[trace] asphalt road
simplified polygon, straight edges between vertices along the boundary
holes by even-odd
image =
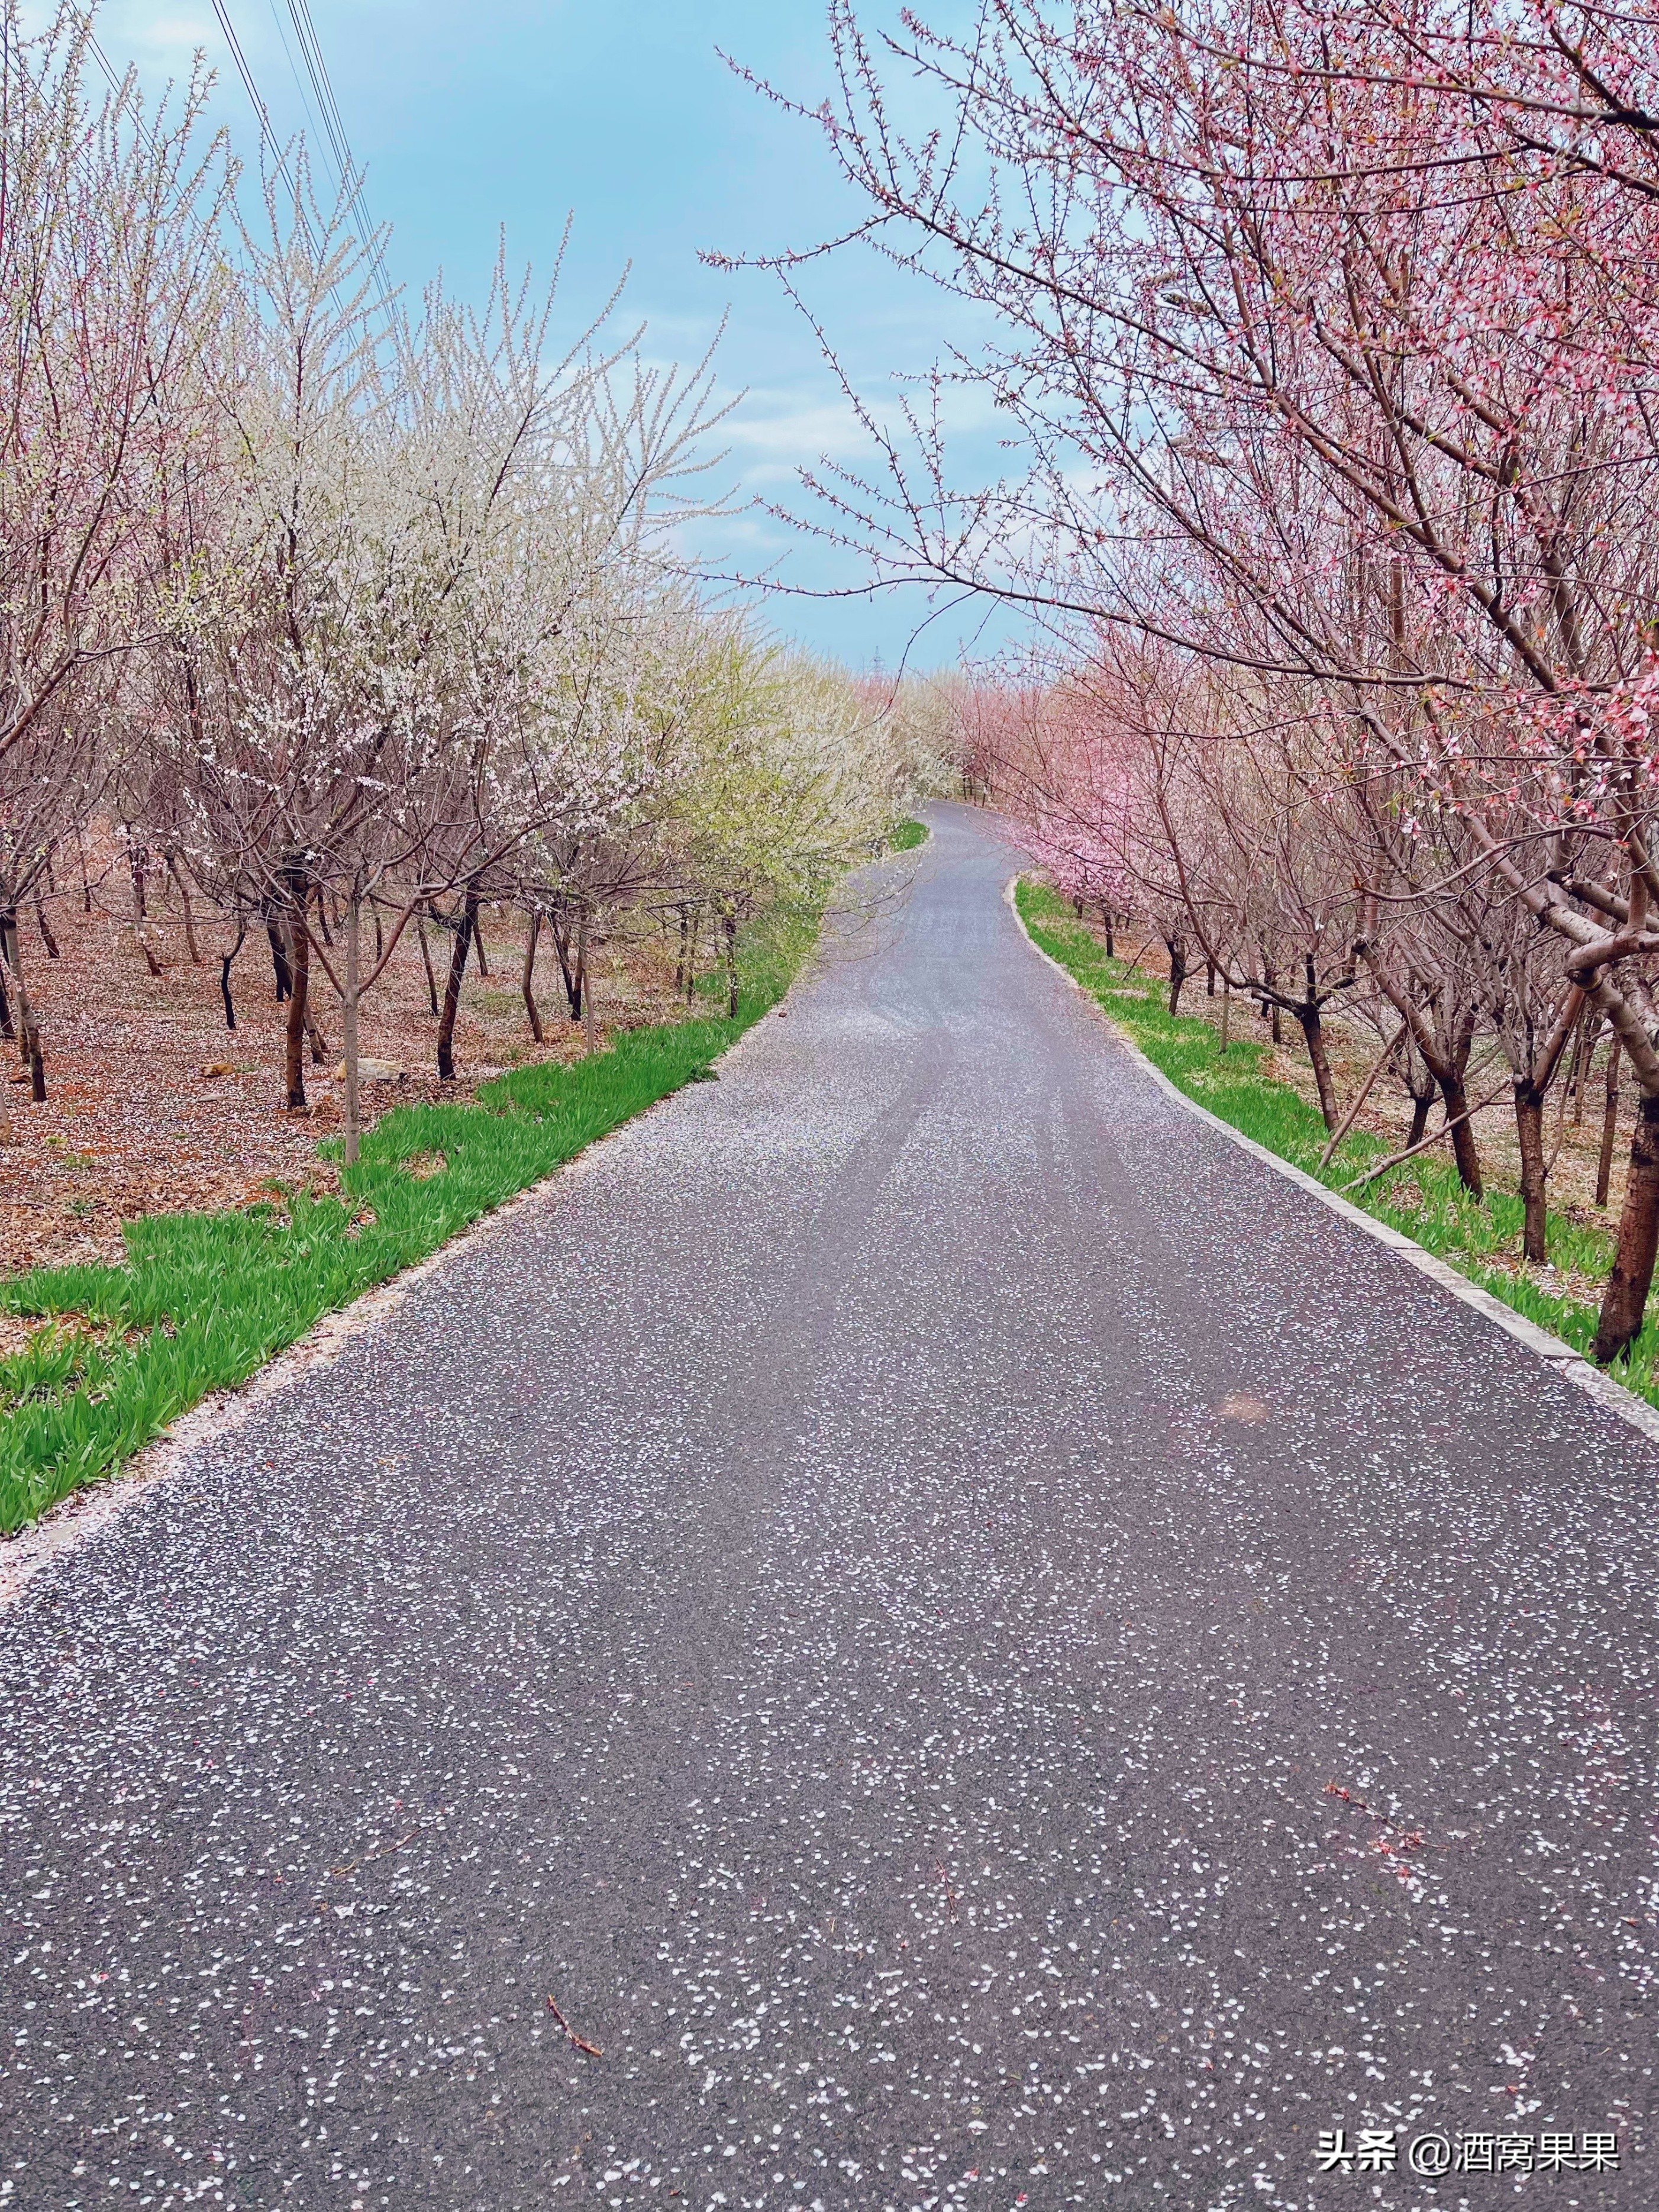
[[[930,845],[878,872],[888,903],[705,1084],[662,1105],[418,1284],[398,1309],[39,1578],[1,1626],[0,1890],[6,1921],[0,2205],[37,2212],[132,2205],[502,2212],[568,2205],[801,2208],[1498,2204],[1659,2206],[1659,2158],[1642,2130],[1654,2098],[1656,1450],[1496,1328],[1167,1098],[1023,939],[1000,895],[1015,861],[982,817],[940,807]],[[1321,2130],[1395,2130],[1395,2171],[1317,2172]],[[1418,2176],[1403,2161],[1437,2130],[1494,2169]]]

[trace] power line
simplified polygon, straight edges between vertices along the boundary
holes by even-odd
[[[322,128],[333,155],[342,190],[350,184],[349,206],[356,214],[383,306],[389,313],[392,299],[375,232],[364,198],[362,173],[353,159],[347,133],[307,0],[286,0],[287,10],[312,88]],[[276,0],[271,0],[272,15],[276,17]]]
[[[224,0],[213,0],[214,10],[252,107],[262,136],[283,179],[295,196],[296,210],[309,235],[309,225],[300,201],[300,195],[284,151],[275,133],[270,113],[261,95]]]
[[[105,52],[91,28],[90,21],[83,22],[83,31],[87,45],[100,70],[112,89],[118,92],[123,88],[124,80],[118,76]]]
[[[301,42],[301,53],[318,96],[321,128],[335,163],[342,191],[350,185],[347,204],[356,216],[380,306],[390,319],[393,301],[380,248],[369,220],[360,176],[356,173],[308,8],[304,9],[304,25],[291,0],[289,9]],[[283,179],[294,193],[301,220],[310,237],[309,224],[283,150],[276,138],[269,112],[229,14],[227,0],[213,0],[214,10],[252,105],[262,134]]]

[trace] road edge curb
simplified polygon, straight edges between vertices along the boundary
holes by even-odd
[[[1367,1213],[1301,1169],[1253,1139],[1182,1091],[1110,1017],[1091,992],[1033,939],[1018,908],[1015,893],[1024,872],[1017,872],[1006,884],[1002,896],[1028,946],[1074,990],[1127,1053],[1170,1096],[1244,1152],[1256,1158],[1504,1331],[1610,1413],[1659,1444],[1659,1410],[1638,1398],[1565,1342],[1539,1326],[1393,1226]]]

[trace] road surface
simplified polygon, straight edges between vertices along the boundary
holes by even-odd
[[[928,846],[876,872],[886,902],[705,1083],[659,1106],[421,1280],[397,1309],[36,1580],[1,1626],[0,1886],[7,1922],[0,2206],[38,2211],[191,2204],[340,2212],[533,2212],[581,2203],[866,2212],[888,2207],[1659,2205],[1659,2158],[1642,2132],[1654,2099],[1656,1450],[1508,1337],[1166,1097],[1023,937],[1001,894],[1017,860],[985,816],[940,806]],[[1470,2170],[1413,2174],[1439,2136]]]

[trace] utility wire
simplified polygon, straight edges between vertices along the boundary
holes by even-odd
[[[286,0],[287,12],[310,85],[310,97],[301,80],[275,0],[270,0],[271,13],[304,104],[315,117],[333,157],[342,191],[350,185],[348,204],[356,216],[382,307],[390,315],[393,300],[379,240],[365,201],[362,174],[354,161],[343,117],[331,83],[308,0]]]
[[[213,0],[214,10],[252,107],[260,131],[279,173],[294,195],[299,218],[310,237],[310,228],[284,149],[276,136],[270,113],[261,95],[224,0]]]
[[[122,89],[124,80],[118,76],[105,52],[91,28],[90,19],[83,21],[83,30],[88,47],[112,88],[118,93]]]
[[[393,301],[380,248],[369,220],[360,179],[352,163],[349,149],[307,9],[305,20],[310,29],[309,46],[301,33],[301,52],[318,97],[321,129],[335,163],[343,191],[349,179],[351,187],[348,204],[356,213],[381,308],[392,322]],[[213,0],[214,10],[229,47],[269,149],[299,207],[299,197],[284,152],[276,138],[271,119],[229,14],[227,0]],[[299,214],[309,238],[312,228],[302,207]],[[290,13],[299,33],[301,25],[290,1]],[[305,103],[305,92],[295,70],[296,83]]]

